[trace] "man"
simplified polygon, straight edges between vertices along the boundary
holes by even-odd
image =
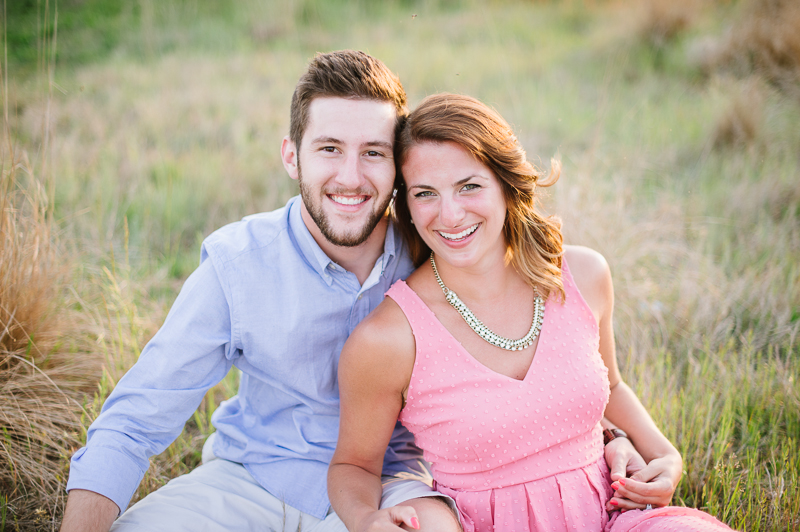
[[[294,197],[283,209],[246,218],[214,233],[203,243],[200,266],[186,282],[160,331],[144,349],[137,364],[121,379],[89,431],[87,445],[73,456],[68,487],[70,493],[61,531],[108,530],[117,515],[126,508],[154,454],[160,453],[174,440],[206,392],[235,365],[242,371],[239,394],[221,405],[212,418],[216,431],[212,460],[148,496],[120,517],[113,530],[262,530],[345,531],[340,519],[330,512],[326,489],[326,472],[338,435],[337,361],[342,345],[353,328],[379,303],[392,282],[409,274],[413,268],[385,214],[392,196],[395,173],[393,150],[395,132],[407,113],[406,95],[398,79],[379,61],[361,52],[343,51],[315,56],[297,86],[292,100],[290,135],[282,141],[282,160],[290,176],[299,181],[302,200]],[[417,509],[423,530],[455,531],[460,528],[452,511],[423,481],[395,479],[384,486],[383,506],[410,505]],[[385,474],[409,478],[422,472],[419,453],[410,434],[399,425],[386,455]]]

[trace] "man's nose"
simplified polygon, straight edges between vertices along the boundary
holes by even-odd
[[[363,178],[361,164],[361,159],[357,153],[350,153],[345,155],[339,170],[336,181],[341,186],[348,189],[354,190],[360,187],[363,183]]]

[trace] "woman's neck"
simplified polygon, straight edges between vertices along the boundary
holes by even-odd
[[[524,279],[518,274],[511,264],[506,265],[505,255],[494,254],[468,267],[455,267],[439,256],[434,256],[436,266],[442,280],[447,287],[457,293],[459,297],[466,303],[470,301],[477,302],[488,302],[492,300],[505,298],[508,294],[516,293],[528,286]]]

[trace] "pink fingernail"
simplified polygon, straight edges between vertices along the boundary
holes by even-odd
[[[411,527],[418,530],[420,527],[420,525],[418,520],[416,517],[412,517],[411,520]]]
[[[615,482],[611,484],[612,489],[617,490],[621,489],[620,488],[620,484],[616,482]]]
[[[624,479],[619,479],[618,482],[623,486],[625,486],[626,482],[626,480]]]
[[[620,504],[617,501],[613,500],[611,500],[610,503],[611,504],[615,506],[617,506]]]

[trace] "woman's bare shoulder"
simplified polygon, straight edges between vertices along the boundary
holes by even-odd
[[[580,293],[592,309],[596,316],[601,316],[613,306],[613,288],[610,269],[605,257],[596,251],[586,246],[564,246],[564,256],[573,279]]]
[[[343,349],[340,364],[347,368],[352,368],[361,374],[405,376],[410,379],[415,357],[415,342],[411,327],[402,310],[392,298],[386,297],[354,330],[348,339]]]
[[[574,278],[580,277],[585,278],[589,281],[601,281],[610,275],[610,271],[609,266],[604,256],[595,250],[584,246],[570,245],[564,245],[564,256],[568,264],[568,266]]]

